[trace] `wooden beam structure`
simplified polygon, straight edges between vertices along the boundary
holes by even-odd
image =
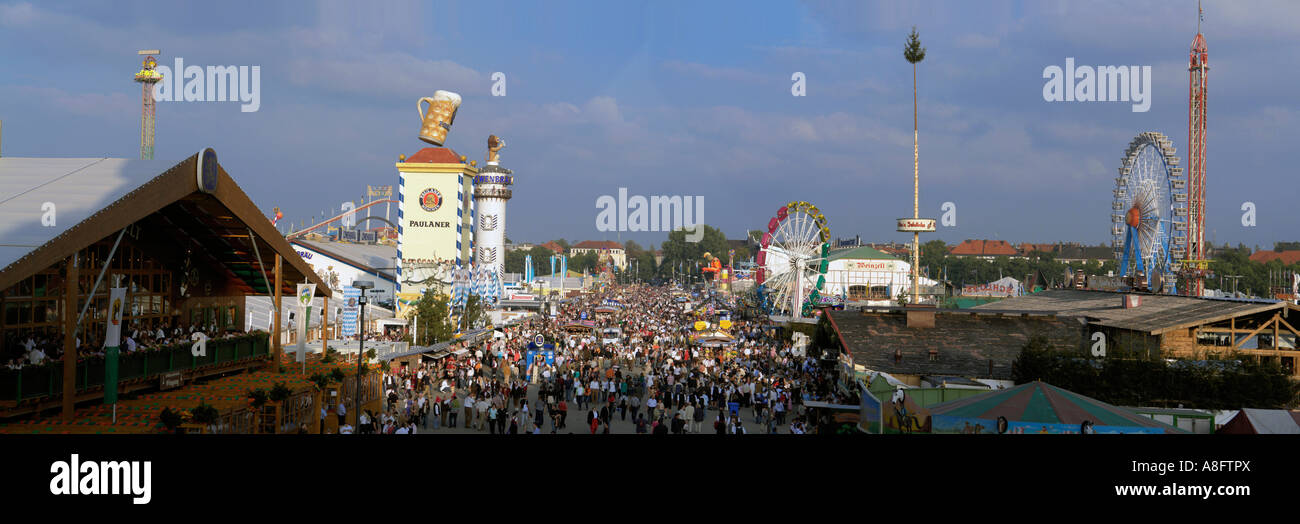
[[[281,334],[281,303],[283,283],[282,280],[282,258],[277,252],[275,256],[274,269],[274,305],[275,309],[274,314],[274,329],[273,327],[272,349],[273,359],[270,364],[272,370],[278,370],[282,359]]]
[[[66,420],[72,420],[74,416],[75,402],[76,368],[77,357],[76,332],[78,309],[78,252],[73,252],[66,260],[66,278],[64,286],[65,295],[63,311],[64,317],[64,354],[63,363],[62,418]]]

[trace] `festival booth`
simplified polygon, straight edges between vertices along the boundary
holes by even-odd
[[[857,429],[861,432],[871,434],[878,434],[882,432],[881,422],[882,408],[882,404],[869,390],[867,383],[860,379],[854,380],[859,390],[860,398],[858,424]]]
[[[699,346],[707,348],[718,348],[735,345],[735,341],[733,337],[721,331],[706,333],[701,333],[693,336],[692,341]]]
[[[1007,297],[1020,296],[1024,294],[1024,289],[1022,283],[1017,279],[1010,277],[1005,277],[1001,279],[990,283],[979,285],[967,285],[962,288],[962,296],[973,297]]]
[[[1227,423],[1222,426],[1216,433],[1221,434],[1300,434],[1300,411],[1244,408]]]
[[[588,320],[581,320],[564,323],[560,326],[563,331],[574,334],[580,334],[593,333],[597,331],[597,325],[594,321]]]
[[[930,433],[963,434],[1069,434],[1087,433],[1110,434],[1186,434],[1184,430],[1146,418],[1124,409],[1035,380],[1009,389],[990,392],[932,406],[923,425]]]
[[[847,434],[855,434],[860,431],[862,416],[862,407],[858,405],[835,404],[818,401],[806,401],[802,404],[808,409],[808,420],[815,424],[817,434],[824,435]]]

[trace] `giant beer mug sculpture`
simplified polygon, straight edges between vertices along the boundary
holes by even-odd
[[[417,103],[417,110],[422,121],[422,126],[419,139],[437,146],[442,146],[452,124],[461,101],[461,97],[453,92],[438,90],[433,97],[422,97]],[[427,111],[424,106],[425,101],[429,103]]]

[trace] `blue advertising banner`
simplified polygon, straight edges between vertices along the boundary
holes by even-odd
[[[361,290],[353,287],[348,287],[344,289],[344,301],[342,317],[342,335],[345,337],[356,335],[358,330],[358,320],[360,309],[359,299]]]
[[[554,365],[555,353],[553,349],[543,350],[530,349],[525,352],[526,361],[530,365],[537,362],[539,358],[544,358],[547,365]]]

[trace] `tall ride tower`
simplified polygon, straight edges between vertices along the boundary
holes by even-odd
[[[475,253],[474,260],[479,266],[495,270],[497,275],[503,277],[505,253],[506,205],[512,194],[510,187],[513,183],[512,171],[499,166],[499,150],[505,147],[505,140],[493,135],[488,138],[488,157],[486,163],[474,179],[474,198],[478,223],[474,235]]]
[[[145,56],[141,70],[135,74],[134,81],[142,84],[141,140],[140,159],[150,160],[154,158],[155,120],[155,102],[153,94],[154,85],[163,78],[156,68],[157,63],[153,55],[161,54],[159,50],[139,50],[138,55]]]
[[[1206,114],[1208,59],[1207,46],[1200,29],[1200,23],[1203,19],[1203,11],[1198,4],[1198,31],[1193,40],[1189,55],[1189,158],[1188,239],[1183,271],[1187,281],[1185,288],[1190,296],[1200,296],[1203,291],[1203,280],[1208,268],[1208,262],[1205,258],[1204,233],[1205,222],[1206,182],[1205,158],[1206,152]]]

